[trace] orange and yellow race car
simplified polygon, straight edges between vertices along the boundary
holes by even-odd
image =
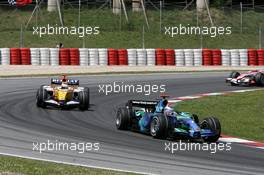
[[[56,79],[52,78],[51,80],[51,84],[49,85],[43,85],[37,90],[36,101],[37,106],[40,107],[44,108],[48,106],[60,107],[61,108],[79,107],[80,110],[88,110],[88,109],[90,105],[89,88],[85,87],[80,87],[79,84],[79,80],[72,79],[68,79],[64,74],[60,79]]]

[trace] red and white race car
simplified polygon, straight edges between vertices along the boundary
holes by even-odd
[[[231,73],[227,79],[226,77],[226,83],[230,83],[233,86],[239,86],[237,85],[246,86],[264,86],[264,70],[252,70],[254,71],[250,71],[240,74],[240,73],[235,71],[231,72]]]

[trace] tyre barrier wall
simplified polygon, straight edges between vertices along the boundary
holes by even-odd
[[[99,65],[104,66],[108,65],[108,53],[107,49],[101,48],[103,49],[98,49],[99,59]]]
[[[230,66],[231,64],[231,58],[230,51],[226,49],[221,49],[222,62],[222,66]]]
[[[147,53],[145,49],[137,49],[137,65],[139,66],[143,66],[147,65]]]
[[[58,66],[59,64],[59,49],[57,48],[50,48],[50,65],[53,66]]]
[[[118,65],[128,65],[128,54],[126,49],[119,49],[118,52]]]
[[[147,65],[150,66],[154,66],[156,63],[156,54],[155,49],[146,49],[147,59]]]
[[[247,49],[239,49],[240,64],[240,66],[247,66],[248,64],[248,53]]]
[[[31,65],[40,65],[40,49],[38,48],[30,48],[30,53],[31,61]],[[57,58],[58,58],[57,54],[56,57]]]
[[[11,48],[10,51],[10,64],[13,65],[20,65],[21,63],[21,58],[20,49],[18,48]]]
[[[185,66],[194,66],[194,54],[193,49],[184,49],[185,64]]]
[[[21,63],[23,65],[31,65],[31,55],[30,48],[22,48],[20,49]]]
[[[176,57],[175,60],[176,66],[185,66],[185,61],[184,50],[182,49],[177,49],[173,51],[175,52],[175,56]]]
[[[212,64],[215,66],[223,65],[222,64],[221,50],[219,49],[215,49],[213,50],[212,51]]]
[[[165,60],[166,65],[175,65],[175,53],[173,49],[167,49],[165,50],[165,54],[166,62]]]
[[[202,54],[202,49],[194,49],[194,66],[202,66],[203,55]]]
[[[50,53],[49,48],[40,48],[40,65],[45,65],[43,66],[47,65],[50,65]],[[59,55],[58,58],[56,59],[59,59]]]
[[[53,66],[64,65],[94,66],[99,65],[103,66],[110,65],[147,66],[152,66],[157,65],[161,66],[165,65],[186,66],[260,66],[264,66],[264,49],[160,49],[162,48],[154,49],[127,49],[85,48],[0,48],[0,65],[49,65]]]
[[[207,66],[209,65],[212,65],[212,50],[208,49],[203,49],[202,52],[203,61],[202,59],[203,63],[201,64]]]
[[[156,55],[156,65],[166,65],[166,54],[165,49],[156,49],[156,53],[155,51]]]
[[[77,48],[71,48],[70,51],[70,65],[80,65],[80,60],[79,49]]]
[[[98,49],[91,48],[93,49],[88,49],[89,57],[89,65],[94,66],[99,64],[99,53]]]
[[[248,65],[253,66],[259,65],[258,64],[257,52],[256,49],[248,49]]]
[[[258,49],[257,52],[258,61],[258,65],[263,66],[264,64],[264,50],[260,49]]]
[[[70,50],[67,48],[61,48],[59,51],[59,64],[62,65],[70,65]]]
[[[80,66],[88,66],[89,64],[89,52],[87,48],[80,48],[79,50],[79,54],[80,58],[79,56],[80,63]]]

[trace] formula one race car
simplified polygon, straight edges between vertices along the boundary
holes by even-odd
[[[155,138],[164,139],[168,138],[172,138],[202,140],[206,142],[215,142],[219,139],[221,132],[221,127],[220,123],[218,119],[214,117],[209,117],[204,119],[200,123],[197,115],[184,112],[175,111],[167,105],[169,101],[164,97],[157,101],[152,101],[130,100],[126,103],[125,107],[118,108],[116,116],[116,125],[117,129],[122,130],[132,130],[151,135]]]
[[[90,104],[89,89],[90,88],[84,87],[79,87],[79,80],[68,79],[64,76],[63,75],[61,79],[51,79],[51,84],[49,85],[43,85],[38,89],[36,97],[36,103],[38,107],[40,107],[44,108],[47,106],[51,106],[63,108],[75,107],[79,107],[80,110],[88,110]]]
[[[237,85],[246,86],[264,86],[264,70],[252,70],[254,71],[249,71],[242,74],[238,73],[240,72],[233,71],[226,80],[226,83],[230,83],[233,86],[239,86]]]

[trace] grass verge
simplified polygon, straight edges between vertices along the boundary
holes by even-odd
[[[133,13],[128,10],[129,22],[125,21],[124,16],[120,19],[120,15],[115,15],[108,9],[99,10],[97,9],[83,8],[81,11],[81,26],[100,26],[100,34],[95,36],[87,36],[83,39],[75,35],[46,35],[42,37],[33,34],[33,26],[47,26],[47,24],[54,26],[59,23],[58,14],[53,12],[47,12],[43,5],[42,12],[37,21],[34,17],[26,30],[24,30],[23,37],[24,47],[55,47],[57,43],[62,42],[65,47],[80,47],[84,46],[88,48],[90,47],[101,48],[142,48],[142,28],[145,23],[144,17],[142,13]],[[264,13],[260,13],[253,11],[245,11],[243,14],[243,33],[240,33],[240,11],[234,10],[223,10],[211,8],[212,18],[216,26],[232,27],[232,35],[221,35],[216,37],[204,36],[202,40],[203,48],[258,48],[258,30],[261,25],[264,29]],[[147,10],[147,15],[149,20],[150,28],[145,30],[145,48],[201,48],[201,35],[179,35],[173,38],[164,34],[165,30],[160,33],[159,11],[151,10]],[[20,29],[28,20],[33,10],[33,6],[30,8],[19,8],[15,12],[13,8],[6,8],[0,7],[0,47],[19,47],[20,39]],[[196,12],[191,10],[167,10],[163,12],[162,26],[172,27],[181,25],[188,26],[197,26],[197,21]],[[65,26],[78,26],[78,8],[70,9],[65,8],[63,12],[65,22]],[[198,24],[202,26],[211,26],[207,15],[200,15]]]
[[[188,111],[192,113],[198,114],[200,120],[207,116],[214,116],[220,119],[222,130],[222,134],[240,137],[253,140],[264,141],[264,116],[264,110],[263,106],[264,102],[264,90],[258,90],[258,91],[242,93],[237,93],[221,96],[216,96],[206,97],[189,101],[186,101],[179,103],[175,106],[177,110],[184,111]]]
[[[135,175],[132,173],[118,172],[114,171],[97,169],[92,168],[88,168],[76,166],[53,163],[42,161],[20,158],[5,156],[0,155],[0,175],[87,175],[85,174],[94,175]]]

